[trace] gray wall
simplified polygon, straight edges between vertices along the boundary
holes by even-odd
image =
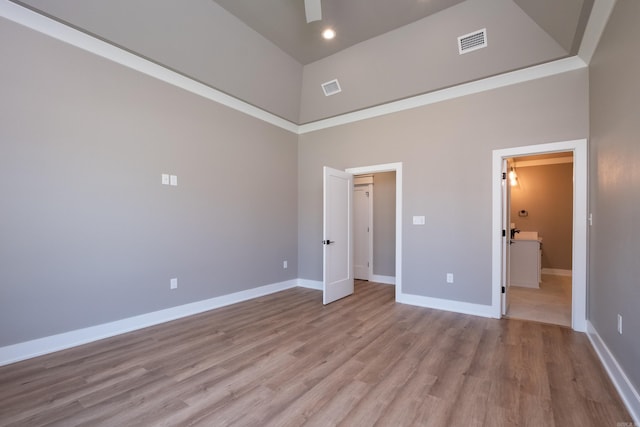
[[[494,90],[376,118],[301,135],[299,146],[299,274],[302,279],[322,280],[322,166],[326,165],[341,169],[394,162],[403,162],[403,289],[405,293],[490,305],[491,301],[491,170],[492,149],[585,138],[588,134],[588,71],[584,69],[547,78]],[[412,215],[426,215],[426,226],[411,226]],[[455,285],[445,284],[446,272],[455,273]]]
[[[640,37],[640,2],[633,0],[618,0],[590,67],[591,161],[591,191],[590,200],[593,219],[590,236],[589,319],[637,389],[640,389],[640,341],[637,336],[640,329],[640,312],[637,305],[640,300],[640,265],[638,258],[640,251],[640,120],[640,86],[637,79],[640,74],[640,58],[636,44]],[[616,333],[617,314],[623,315],[623,336]]]
[[[176,1],[172,0],[55,0],[22,0],[22,2],[113,42],[209,85],[293,122],[298,122],[302,75],[302,65],[213,1],[209,0]]]
[[[373,246],[373,274],[387,276],[395,276],[395,233],[396,185],[395,172],[386,172],[374,174],[374,181],[373,218],[374,225]]]
[[[14,24],[0,18],[0,40],[12,42],[0,42],[0,191],[2,203],[0,226],[0,346],[7,345],[286,280],[297,278],[297,139],[295,135]],[[161,186],[161,172],[178,175],[178,187]],[[169,291],[169,279],[179,278],[179,289]],[[290,263],[287,271],[281,268],[284,259]]]
[[[542,251],[542,267],[547,268],[571,270],[572,266],[573,191],[573,163],[524,167],[516,167],[519,185],[511,188],[511,222],[516,224],[517,228],[524,231],[538,231],[543,240]],[[521,210],[528,211],[528,216],[522,218],[517,214]]]

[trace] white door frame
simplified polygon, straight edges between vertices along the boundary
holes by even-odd
[[[493,151],[492,182],[492,311],[497,319],[501,317],[501,280],[502,258],[501,254],[502,226],[501,221],[502,199],[501,195],[502,169],[502,161],[507,158],[548,153],[573,151],[574,160],[573,183],[573,227],[572,260],[572,328],[577,331],[586,332],[587,287],[587,227],[588,207],[587,203],[588,187],[588,148],[586,139],[517,147]]]
[[[396,176],[396,227],[395,231],[396,235],[395,244],[395,299],[398,300],[398,296],[402,294],[402,217],[402,161],[396,163],[392,163],[368,166],[348,168],[345,171],[354,175],[359,175],[375,173],[390,172],[395,172]]]

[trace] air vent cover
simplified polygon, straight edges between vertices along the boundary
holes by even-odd
[[[341,92],[341,88],[337,79],[328,82],[326,82],[321,85],[325,96],[330,96],[338,93]]]
[[[458,44],[459,54],[467,53],[487,46],[486,28],[458,37]]]

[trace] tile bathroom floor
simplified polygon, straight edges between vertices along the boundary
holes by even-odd
[[[529,320],[571,327],[571,277],[543,274],[540,289],[511,286],[509,296],[509,305],[507,317],[517,319]]]

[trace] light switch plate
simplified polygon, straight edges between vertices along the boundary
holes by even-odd
[[[170,185],[173,186],[177,186],[177,176],[175,175],[170,175]]]
[[[163,185],[169,185],[170,183],[170,178],[168,174],[162,174],[162,181],[161,181]]]
[[[425,225],[425,216],[413,216],[413,225]]]
[[[178,279],[176,278],[172,278],[170,281],[170,289],[177,289],[178,285]]]

